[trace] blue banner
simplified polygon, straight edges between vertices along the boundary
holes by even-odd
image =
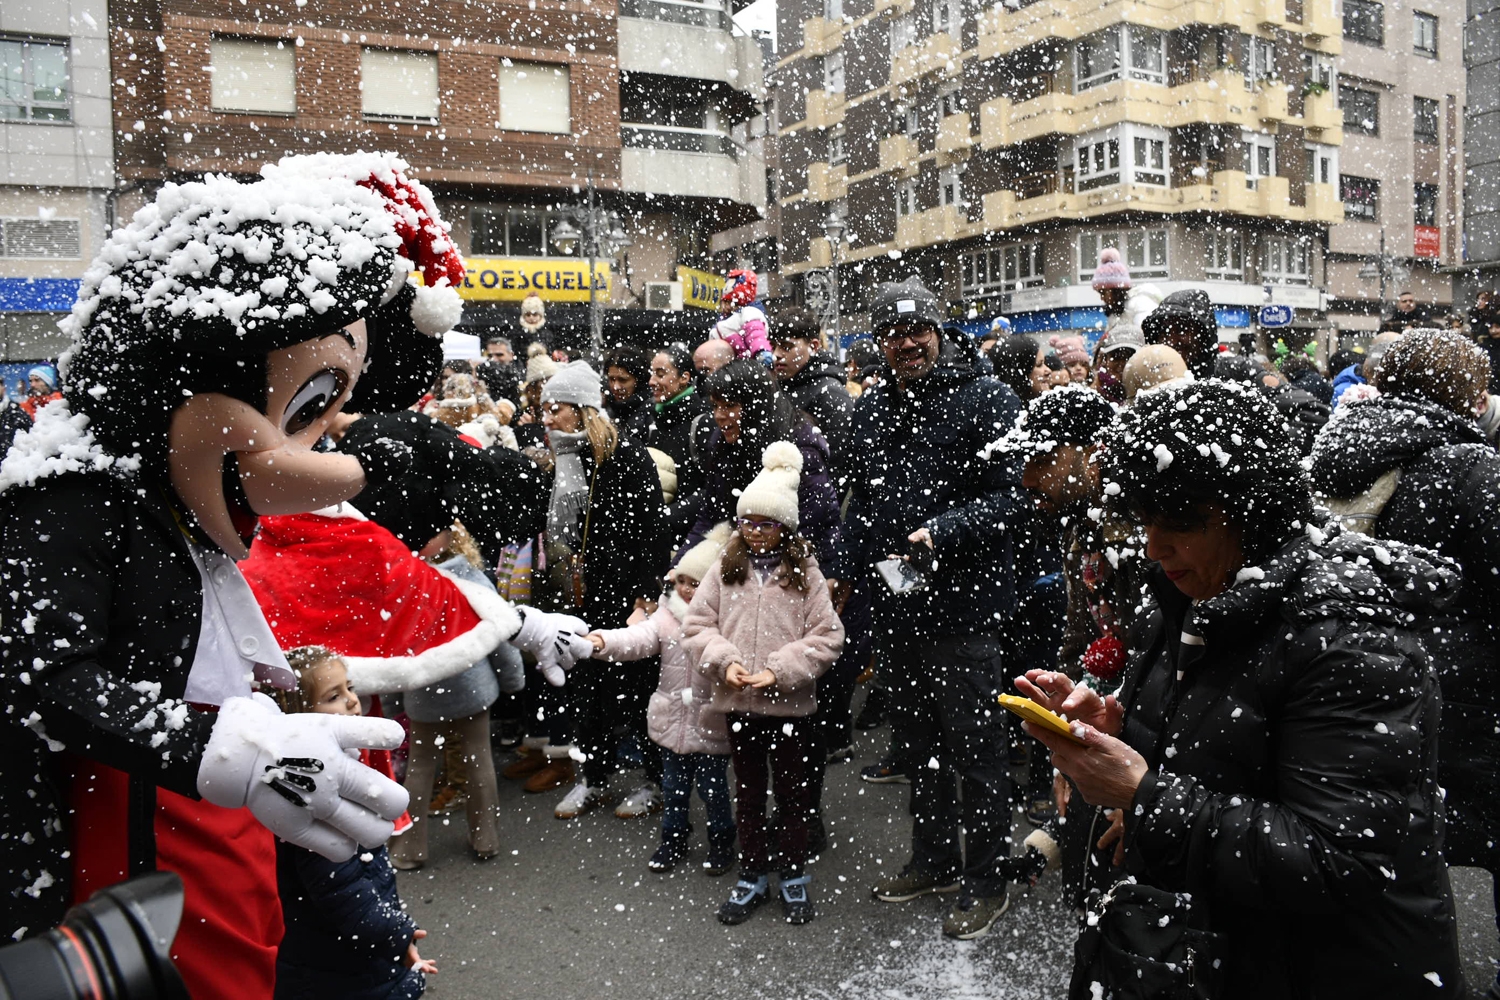
[[[76,300],[81,282],[72,278],[0,278],[0,311],[13,312],[68,312]]]

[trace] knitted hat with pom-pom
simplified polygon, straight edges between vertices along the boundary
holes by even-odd
[[[803,462],[802,454],[795,444],[785,441],[770,444],[763,453],[763,469],[742,492],[737,503],[737,516],[742,517],[753,515],[775,519],[791,531],[796,531],[799,523],[798,493]]]
[[[734,527],[728,522],[721,522],[711,529],[705,538],[689,549],[673,568],[670,575],[673,579],[684,577],[699,581],[705,579],[714,562],[719,556],[732,535]]]
[[[1094,290],[1113,289],[1130,289],[1132,285],[1131,277],[1118,249],[1108,246],[1100,252],[1098,263],[1093,275],[1091,284]]]

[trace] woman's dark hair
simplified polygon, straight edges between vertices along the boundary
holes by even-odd
[[[1037,363],[1037,356],[1040,348],[1031,337],[1024,335],[1013,335],[1000,339],[988,353],[994,368],[995,376],[1011,388],[1020,398],[1023,404],[1038,396],[1032,385],[1031,374]]]
[[[666,355],[679,376],[685,374],[692,374],[694,369],[691,351],[684,345],[680,343],[673,343],[658,348],[655,353]]]
[[[1292,352],[1279,362],[1278,367],[1281,373],[1289,378],[1301,372],[1310,371],[1322,378],[1322,374],[1318,369],[1314,361],[1303,352]]]
[[[806,420],[790,398],[781,392],[769,372],[756,361],[741,359],[730,363],[704,377],[699,390],[709,397],[740,405],[742,409],[738,442],[731,443],[716,434],[717,443],[710,461],[732,487],[743,488],[761,471],[762,453],[767,446],[778,441],[793,441],[795,429]]]
[[[813,554],[812,544],[798,534],[794,534],[788,539],[784,537],[780,548],[781,560],[779,566],[783,572],[780,584],[783,588],[794,589],[804,594],[809,586],[806,569]],[[721,559],[721,582],[727,586],[737,585],[745,582],[749,575],[750,549],[737,529],[727,544]]]
[[[1361,365],[1364,360],[1364,355],[1356,351],[1345,349],[1337,352],[1330,356],[1328,366],[1330,377],[1338,375],[1351,366]]]
[[[606,377],[610,368],[618,367],[629,373],[637,381],[637,393],[644,390],[650,378],[650,359],[640,348],[629,344],[619,346],[606,353],[604,360],[604,373]]]
[[[768,334],[771,341],[794,339],[801,339],[818,346],[822,343],[821,327],[811,311],[800,307],[796,307],[777,314],[770,320]]]
[[[1260,386],[1260,377],[1264,371],[1259,364],[1246,357],[1227,353],[1218,355],[1214,363],[1214,377],[1222,380]]]
[[[1131,409],[1125,411],[1102,443],[1102,470],[1108,504],[1133,520],[1187,526],[1205,524],[1210,506],[1224,510],[1228,523],[1240,529],[1247,565],[1266,558],[1289,541],[1313,518],[1311,483],[1292,444],[1289,426],[1269,397],[1251,385],[1213,379],[1181,384],[1169,384],[1138,395]]]

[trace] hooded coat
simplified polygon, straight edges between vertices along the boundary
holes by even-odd
[[[844,461],[853,403],[845,386],[845,372],[837,360],[823,353],[813,355],[802,369],[782,382],[780,387],[809,418],[827,440],[834,467],[841,469]]]
[[[1016,394],[996,378],[975,371],[976,348],[966,336],[942,354],[934,370],[905,389],[893,378],[866,389],[855,404],[847,461],[848,483],[852,493],[844,522],[837,564],[825,571],[837,579],[856,581],[869,577],[877,635],[889,628],[909,637],[997,633],[1015,610],[1013,539],[1016,525],[1029,516],[1032,504],[1021,489],[1019,463],[981,458],[983,448],[1014,426],[1022,406]],[[874,565],[892,553],[903,554],[909,549],[908,534],[924,526],[933,534],[939,565],[927,588],[895,596],[877,574]]]
[[[1401,468],[1401,477],[1374,525],[1374,537],[1423,546],[1455,560],[1462,569],[1463,587],[1454,603],[1419,614],[1418,625],[1442,683],[1443,709],[1439,781],[1447,791],[1448,829],[1445,852],[1450,863],[1500,870],[1500,800],[1494,777],[1500,769],[1500,739],[1495,722],[1500,712],[1500,516],[1500,457],[1487,445],[1477,424],[1430,403],[1384,396],[1347,405],[1316,440],[1312,469],[1315,488],[1326,497],[1349,498],[1365,492],[1389,470]]]
[[[1197,289],[1186,289],[1169,294],[1143,321],[1142,326],[1148,344],[1163,343],[1162,335],[1165,324],[1174,320],[1186,321],[1195,328],[1195,344],[1197,351],[1193,356],[1182,359],[1196,378],[1203,379],[1213,376],[1217,357],[1218,323],[1211,301],[1206,293]]]
[[[1121,697],[1126,709],[1122,739],[1145,756],[1149,769],[1125,815],[1126,869],[1142,883],[1172,891],[1190,891],[1207,905],[1211,929],[1225,935],[1224,998],[1460,996],[1454,905],[1442,856],[1443,806],[1435,776],[1439,709],[1438,681],[1414,622],[1454,595],[1458,579],[1447,560],[1391,542],[1386,545],[1336,529],[1293,539],[1215,598],[1194,605],[1157,570]],[[1203,646],[1181,645],[1176,638],[1189,615]]]

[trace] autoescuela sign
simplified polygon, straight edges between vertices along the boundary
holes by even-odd
[[[467,273],[459,292],[462,299],[477,301],[508,301],[519,302],[534,292],[545,301],[564,302],[585,302],[589,301],[588,262],[568,259],[526,259],[469,257],[464,259]],[[611,289],[611,271],[607,262],[595,262],[593,277],[595,294],[599,300],[609,301]]]
[[[724,276],[679,265],[677,269],[677,279],[682,285],[684,306],[688,306],[717,311],[722,298],[725,281]]]

